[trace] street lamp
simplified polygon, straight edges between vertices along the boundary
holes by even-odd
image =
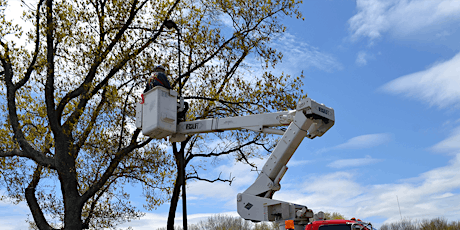
[[[174,28],[177,32],[178,40],[177,39],[178,45],[178,68],[179,86],[179,96],[181,96],[181,91],[182,87],[181,80],[181,60],[180,56],[181,52],[180,47],[180,40],[181,32],[176,23],[173,21],[169,19],[165,21],[164,25],[169,29],[170,29]]]
[[[179,87],[179,97],[181,97],[181,91],[182,87],[181,80],[181,60],[180,56],[181,52],[180,47],[180,38],[181,34],[180,30],[175,22],[169,19],[164,22],[164,25],[169,29],[170,29],[174,28],[177,32],[178,40],[177,39],[178,45],[178,67]],[[185,152],[184,152],[181,157],[181,161],[184,168],[183,167],[182,176],[182,197],[183,205],[182,203],[183,209],[183,230],[187,230],[187,220],[186,199],[186,187],[185,182],[186,180],[185,175],[186,177],[185,168]]]
[[[178,28],[175,22],[169,19],[167,20],[166,20],[164,24],[168,29],[175,28],[177,31],[178,29]]]

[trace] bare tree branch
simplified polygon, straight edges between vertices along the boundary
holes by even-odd
[[[199,177],[200,176],[189,176],[186,178],[187,180],[190,179],[195,179],[208,182],[213,183],[218,181],[223,182],[229,182],[229,184],[230,186],[233,181],[234,177],[231,177],[231,174],[230,177],[232,178],[228,179],[224,179],[220,178],[221,173],[220,175],[219,173],[219,177],[213,180],[208,179]]]
[[[249,161],[246,156],[241,150],[241,149],[236,150],[240,153],[238,160],[239,161],[243,161],[247,164],[254,168],[258,168],[257,167],[254,163],[249,162]]]
[[[172,86],[175,86],[178,82],[178,80],[184,76],[190,76],[191,72],[192,73],[199,68],[202,67],[208,62],[216,56],[220,51],[226,47],[228,43],[237,38],[237,36],[235,35],[233,36],[222,44],[221,46],[216,49],[216,51],[206,58],[200,63],[195,66],[196,67],[190,68],[189,68],[187,72],[178,77],[173,83]],[[189,78],[185,78],[182,84],[185,85]]]
[[[75,110],[69,117],[64,124],[64,129],[69,130],[71,126],[71,121],[76,120],[83,114],[83,110],[91,97],[95,95],[101,88],[105,86],[108,82],[127,62],[135,57],[149,46],[159,36],[162,31],[164,27],[164,22],[167,20],[165,19],[159,30],[148,42],[138,49],[129,54],[115,65],[109,72],[105,78],[101,82],[96,85],[92,91],[88,91],[84,96],[81,96],[81,99]],[[135,6],[138,0],[136,0],[132,7],[130,16],[124,26],[122,30],[125,31],[132,22],[136,13],[140,10],[141,7],[147,3],[147,1],[143,2],[140,7],[136,11]],[[175,4],[171,8],[168,12],[167,17],[168,19],[173,10],[176,7],[180,0],[176,0]],[[121,38],[122,33],[119,37]]]
[[[13,76],[13,70],[12,66],[10,62],[9,51],[8,46],[0,40],[0,44],[6,49],[5,57],[0,56],[0,60],[3,66],[5,74],[4,80],[6,85],[7,91],[7,96],[8,114],[12,129],[14,134],[13,138],[17,141],[22,150],[14,150],[10,152],[2,152],[5,155],[19,154],[15,156],[26,157],[35,161],[39,164],[46,167],[55,168],[55,163],[53,159],[38,151],[34,149],[26,139],[20,125],[18,116],[17,112],[16,99],[16,92],[17,90],[12,80]]]
[[[55,230],[49,224],[46,219],[39,205],[35,195],[35,190],[39,182],[42,168],[39,164],[35,169],[32,180],[29,184],[27,188],[25,190],[25,196],[30,210],[31,210],[35,223],[38,227],[39,229],[44,230]]]
[[[110,187],[111,186],[106,186],[105,188],[100,191],[94,200],[92,200],[90,208],[88,215],[84,221],[83,222],[83,229],[89,229],[89,224],[92,218],[93,218],[94,210],[98,201],[103,195]]]
[[[111,42],[103,52],[97,52],[101,55],[97,55],[91,67],[82,84],[78,88],[71,92],[65,95],[63,99],[60,102],[57,108],[57,112],[60,120],[63,111],[68,102],[74,98],[84,94],[88,94],[86,96],[82,97],[74,113],[70,117],[78,119],[79,112],[85,107],[87,102],[95,93],[89,94],[88,92],[89,84],[93,81],[96,76],[97,69],[102,63],[118,42],[120,40],[130,24],[131,24],[137,12],[140,8],[136,10],[136,5],[139,0],[135,0],[132,5],[130,11],[130,15],[125,24],[118,32],[114,38]],[[98,51],[102,51],[102,41],[103,37],[102,36],[100,41]],[[108,80],[107,80],[101,85],[104,86]],[[95,90],[97,92],[101,87]],[[142,3],[142,7],[143,6],[146,2]]]
[[[86,128],[80,137],[78,143],[77,141],[76,147],[73,151],[75,156],[79,154],[78,153],[83,145],[86,141],[89,135],[93,129],[94,125],[96,122],[97,117],[100,115],[100,112],[107,101],[106,102],[106,97],[105,95],[107,91],[105,88],[103,92],[102,91],[102,96],[101,100],[94,111],[93,112],[89,123],[88,123]]]
[[[225,75],[222,81],[221,81],[222,83],[218,91],[217,90],[217,94],[220,94],[225,87],[231,77],[232,77],[236,70],[238,68],[245,58],[249,53],[249,50],[253,47],[248,47],[250,48],[245,49],[244,53],[239,58],[236,62],[231,68]]]
[[[215,51],[206,58],[202,60],[202,62],[198,64],[194,67],[193,68],[189,68],[188,71],[180,76],[174,81],[173,86],[177,84],[179,79],[184,76],[188,76],[192,73],[199,68],[204,66],[204,64],[209,62],[212,59],[232,41],[240,37],[245,38],[253,31],[257,29],[260,24],[266,19],[269,18],[275,14],[282,10],[280,8],[280,10],[273,12],[262,19],[252,27],[247,29],[243,31],[236,32],[233,36],[224,42]],[[181,84],[185,85],[188,79],[187,77]]]
[[[77,107],[74,111],[64,123],[64,130],[69,131],[73,125],[73,121],[78,120],[91,97],[95,95],[102,87],[106,85],[108,81],[127,61],[125,57],[122,61],[123,65],[118,64],[113,68],[117,71],[110,71],[109,75],[91,91],[89,91],[89,84],[93,81],[96,76],[97,69],[113,48],[122,37],[122,36],[128,28],[128,26],[133,20],[135,16],[136,10],[136,5],[139,0],[134,0],[130,10],[130,15],[122,29],[118,33],[106,49],[101,55],[97,55],[95,60],[91,68],[82,84],[78,88],[71,92],[65,95],[59,104],[57,108],[57,112],[60,120],[64,108],[70,100],[79,96],[80,96],[80,100]]]
[[[31,153],[27,151],[17,150],[19,149],[13,149],[15,150],[7,151],[0,151],[0,157],[13,157],[15,156],[20,157],[24,157],[35,161],[40,165],[44,167],[48,167],[52,169],[56,169],[55,168],[54,160],[50,157],[48,157],[41,153],[37,154]]]
[[[85,202],[94,195],[105,185],[108,180],[113,174],[119,163],[130,153],[134,150],[143,147],[153,139],[150,138],[146,141],[140,144],[135,142],[140,132],[137,128],[132,137],[130,145],[122,149],[116,153],[114,158],[111,161],[109,165],[106,170],[98,181],[91,186],[81,197],[81,202]]]
[[[55,106],[55,90],[54,86],[55,78],[55,73],[54,71],[55,67],[54,56],[55,58],[54,35],[54,28],[55,26],[53,20],[53,0],[46,0],[46,41],[47,49],[46,58],[47,68],[45,88],[45,97],[46,109],[49,122],[52,131],[54,135],[58,140],[63,138],[60,120],[57,119],[58,117],[56,113]]]
[[[226,155],[235,152],[241,152],[241,149],[245,147],[256,143],[257,140],[253,140],[244,144],[223,152],[217,153],[211,153],[213,152],[206,154],[190,154],[190,156],[186,159],[186,163],[187,165],[189,161],[196,157],[215,157],[223,155]],[[251,165],[253,165],[249,163],[249,162],[247,163]]]
[[[230,104],[237,105],[244,104],[259,105],[259,104],[252,102],[248,101],[238,102],[233,102],[220,99],[204,97],[200,96],[187,96],[183,98],[186,99],[195,99],[211,101],[217,101],[224,104]]]
[[[123,108],[122,117],[122,121],[120,133],[119,144],[117,151],[121,151],[120,150],[122,147],[122,143],[124,128],[125,121],[126,115],[126,110],[128,103],[129,96],[132,92],[133,88],[134,90],[135,85],[133,85],[130,89],[130,90],[126,96],[126,97]]]
[[[40,19],[40,8],[44,0],[40,0],[37,6],[36,13],[36,34],[35,49],[33,57],[31,62],[28,67],[23,79],[20,80],[15,86],[16,90],[26,84],[27,81],[29,80],[33,70],[34,70],[34,66],[37,60],[39,52],[40,37],[40,33],[39,28],[40,23],[39,17]]]
[[[194,171],[192,174],[195,176],[186,176],[186,180],[189,179],[195,179],[203,181],[206,181],[212,183],[219,181],[222,182],[229,182],[229,186],[232,183],[235,177],[232,177],[230,173],[229,178],[231,179],[222,179],[221,177],[222,171],[217,178],[212,180],[211,179],[203,178],[199,176],[197,170],[192,165],[192,167]]]

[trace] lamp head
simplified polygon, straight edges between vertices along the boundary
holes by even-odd
[[[175,22],[169,19],[165,21],[164,24],[168,29],[175,28],[177,30],[178,28]]]

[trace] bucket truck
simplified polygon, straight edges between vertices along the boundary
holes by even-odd
[[[302,99],[297,104],[295,110],[224,118],[215,118],[183,122],[177,123],[177,111],[183,109],[183,98],[177,103],[177,92],[158,86],[143,95],[144,100],[142,104],[138,104],[136,114],[136,127],[142,129],[143,135],[158,139],[169,137],[171,142],[179,142],[185,140],[186,135],[201,133],[220,132],[228,130],[240,130],[244,129],[258,132],[283,135],[268,159],[254,183],[243,192],[237,195],[237,211],[242,218],[256,222],[263,221],[277,221],[280,225],[280,229],[287,229],[304,230],[309,222],[315,219],[313,211],[306,206],[272,199],[274,193],[281,189],[280,182],[287,170],[286,165],[304,138],[314,139],[323,135],[334,125],[335,119],[334,110],[309,98]],[[288,126],[285,131],[273,127]]]
[[[316,220],[311,222],[306,225],[305,230],[376,230],[372,227],[371,223],[364,222],[359,219],[351,218],[353,219],[347,220],[341,219],[329,220],[325,220],[323,214],[322,218],[316,218]],[[319,214],[315,214],[315,216],[319,216],[322,212],[317,213]]]

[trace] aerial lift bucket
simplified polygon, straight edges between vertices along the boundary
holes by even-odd
[[[136,127],[142,129],[143,135],[158,139],[166,137],[176,133],[177,121],[177,92],[160,86],[157,86],[143,94],[143,103],[138,103],[136,110]]]

